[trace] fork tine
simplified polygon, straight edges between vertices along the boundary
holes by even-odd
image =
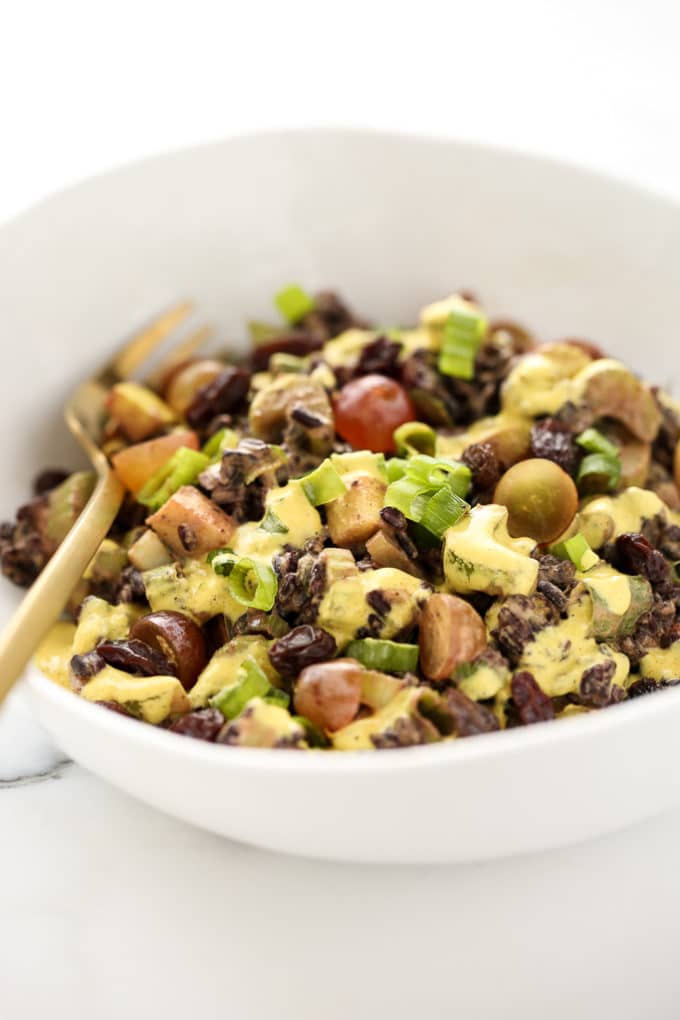
[[[186,301],[178,304],[168,309],[134,336],[114,359],[112,365],[112,370],[119,378],[124,379],[132,375],[141,364],[152,352],[193,310],[193,303]]]
[[[162,381],[174,367],[189,359],[214,333],[214,327],[206,324],[198,328],[195,332],[175,346],[150,377],[148,381],[152,387],[160,387]]]

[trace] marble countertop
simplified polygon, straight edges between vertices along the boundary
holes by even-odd
[[[677,1018],[680,986],[675,949],[680,938],[680,810],[619,834],[571,849],[478,865],[419,867],[337,865],[283,857],[236,844],[181,824],[125,796],[65,759],[34,724],[18,689],[0,719],[0,996],[0,1015],[9,1020],[49,1016],[112,1020],[141,1017],[320,1020],[480,1017],[565,1020],[578,1017]]]

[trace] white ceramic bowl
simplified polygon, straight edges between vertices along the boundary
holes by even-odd
[[[160,157],[81,184],[43,203],[0,230],[0,316],[4,359],[0,390],[5,441],[0,449],[1,510],[8,515],[24,497],[34,469],[73,455],[58,414],[62,398],[132,326],[176,298],[190,294],[231,343],[242,337],[245,318],[268,316],[272,292],[288,280],[338,288],[360,310],[380,321],[412,321],[423,303],[463,285],[476,289],[491,312],[523,319],[547,339],[567,335],[588,336],[664,385],[672,381],[678,355],[672,344],[680,317],[680,208],[668,200],[574,168],[508,152],[421,138],[334,130],[260,135]],[[578,841],[659,812],[679,799],[680,688],[591,715],[432,747],[372,754],[311,754],[216,747],[156,730],[88,705],[30,670],[28,681],[36,712],[48,731],[71,757],[126,791],[180,818],[239,840],[292,853],[344,860],[423,862],[490,858]],[[0,610],[7,615],[17,596],[7,583],[0,587]]]

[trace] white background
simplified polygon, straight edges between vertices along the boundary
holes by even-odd
[[[122,1017],[280,1018],[555,1017],[680,1017],[680,978],[676,971],[679,906],[680,814],[587,847],[492,865],[434,869],[367,869],[296,862],[238,848],[169,821],[75,770],[69,781],[34,785],[3,794],[0,867],[0,1014],[8,1020],[49,1016],[112,1020]],[[388,127],[454,135],[563,157],[680,195],[679,72],[680,4],[675,0],[596,0],[386,4],[346,2],[146,3],[0,1],[0,219],[7,219],[53,190],[130,159],[251,129],[329,123]]]

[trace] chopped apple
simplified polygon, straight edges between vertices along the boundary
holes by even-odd
[[[195,487],[188,485],[181,488],[154,514],[147,519],[148,524],[174,555],[181,557],[199,557],[228,544],[236,528],[236,523]]]
[[[192,431],[177,431],[158,438],[135,444],[115,454],[111,458],[115,472],[125,487],[135,495],[152,475],[156,473],[177,449],[185,447],[195,450],[199,449],[198,436]]]
[[[135,382],[121,382],[113,387],[108,398],[109,413],[125,435],[133,442],[139,442],[148,438],[161,429],[175,421],[175,415],[171,408],[150,389]]]

